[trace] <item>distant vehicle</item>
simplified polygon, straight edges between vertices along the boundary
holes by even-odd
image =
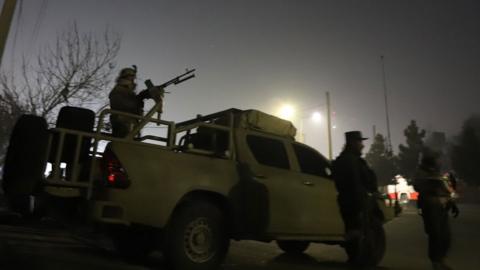
[[[416,192],[412,185],[409,185],[407,180],[402,176],[400,175],[396,175],[394,180],[396,184],[386,186],[386,192],[388,195],[390,199],[394,201],[398,199],[398,202],[403,205],[408,204],[410,200],[411,201],[416,201],[418,198],[418,192]]]
[[[4,189],[11,203],[17,211],[27,214],[30,195],[70,199],[77,198],[76,203],[70,210],[104,225],[120,253],[127,257],[139,259],[155,249],[161,250],[174,269],[209,269],[218,267],[227,253],[230,240],[276,241],[280,249],[288,253],[302,253],[312,243],[338,244],[345,247],[344,228],[336,198],[337,192],[331,178],[329,161],[314,149],[295,141],[295,129],[291,123],[259,111],[231,109],[178,123],[152,118],[158,103],[143,117],[105,109],[99,116],[96,130],[94,128],[95,116],[93,112],[84,108],[65,107],[60,111],[55,128],[48,129],[44,118],[24,114],[17,123],[11,138],[4,170]],[[382,259],[385,249],[385,236],[382,224],[393,217],[393,208],[386,206],[383,198],[372,197],[370,201],[379,205],[383,212],[369,215],[361,242],[347,252],[351,256],[359,256],[361,265],[375,265]],[[104,120],[109,113],[139,118],[138,126],[125,138],[115,138],[103,130]],[[51,164],[52,170],[48,176],[44,175],[46,164]],[[98,149],[101,143],[108,144],[103,152]],[[149,122],[165,127],[148,126]]]

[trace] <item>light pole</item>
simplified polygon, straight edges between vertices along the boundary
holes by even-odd
[[[387,134],[387,149],[390,153],[392,150],[391,140],[390,125],[389,113],[388,102],[387,89],[386,76],[384,60],[384,56],[382,55],[381,54],[382,71],[383,87],[384,91],[385,109],[386,116]]]
[[[326,93],[327,111],[327,125],[328,143],[328,156],[329,160],[332,160],[333,156],[332,143],[331,128],[332,130],[331,120],[331,116],[330,99],[330,95],[328,91]]]

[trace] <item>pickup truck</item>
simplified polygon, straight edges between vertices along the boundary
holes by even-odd
[[[221,264],[226,255],[231,240],[275,241],[285,253],[303,253],[312,242],[344,246],[350,259],[359,265],[377,265],[383,257],[385,249],[385,235],[382,224],[393,216],[393,208],[387,207],[383,198],[372,197],[372,201],[381,211],[371,213],[360,238],[354,243],[345,237],[344,226],[337,202],[337,192],[331,176],[330,162],[316,150],[295,140],[295,127],[289,122],[256,110],[230,109],[178,123],[153,118],[158,103],[144,117],[106,109],[97,116],[91,110],[75,107],[64,107],[60,110],[55,127],[49,129],[44,118],[31,115],[22,115],[16,124],[11,137],[3,173],[3,188],[12,209],[25,215],[40,213],[40,203],[33,204],[31,199],[46,196],[77,202],[74,207],[68,209],[69,214],[77,214],[103,226],[120,254],[126,257],[139,259],[155,250],[161,250],[173,269],[215,269]],[[124,138],[114,138],[105,127],[109,114],[118,114],[138,119],[138,125]],[[52,170],[45,174],[47,165]]]

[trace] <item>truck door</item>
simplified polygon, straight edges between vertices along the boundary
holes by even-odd
[[[258,185],[263,185],[263,201],[259,201],[257,197],[256,207],[265,209],[266,224],[265,229],[267,234],[293,234],[298,233],[301,229],[298,219],[298,211],[299,187],[289,180],[297,173],[291,170],[291,161],[287,153],[285,141],[274,136],[269,136],[261,133],[249,132],[246,136],[242,136],[239,142],[239,153],[241,161],[247,166],[252,180]]]
[[[300,182],[304,188],[302,191],[302,196],[299,196],[301,206],[301,215],[300,219],[302,228],[305,234],[326,235],[338,236],[344,234],[344,226],[337,201],[337,192],[333,181],[331,178],[330,163],[319,153],[313,149],[301,144],[293,143],[292,146],[297,159],[300,172],[295,178]]]

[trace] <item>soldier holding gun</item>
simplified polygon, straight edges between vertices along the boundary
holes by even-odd
[[[135,84],[137,69],[135,65],[131,68],[125,68],[121,70],[119,75],[117,78],[115,87],[112,90],[109,95],[110,105],[111,109],[142,116],[143,114],[144,100],[151,98],[157,103],[157,113],[159,120],[161,114],[163,111],[163,99],[166,87],[173,84],[176,85],[196,76],[193,73],[196,69],[188,70],[183,74],[176,77],[158,86],[154,86],[150,79],[145,81],[147,88],[144,90],[137,94],[135,93],[136,83]],[[138,122],[136,118],[115,114],[110,115],[110,120],[112,127],[112,136],[117,137],[124,138],[130,133]]]

